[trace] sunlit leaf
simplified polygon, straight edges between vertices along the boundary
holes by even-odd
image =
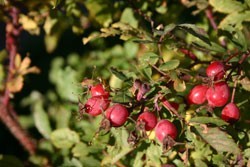
[[[232,137],[227,134],[227,133],[223,131],[218,128],[215,128],[209,127],[206,129],[204,129],[199,126],[195,126],[195,128],[206,142],[212,146],[213,148],[219,152],[224,152],[233,153],[237,155],[240,153],[240,149],[239,148],[232,138]]]
[[[234,0],[209,0],[210,5],[213,6],[216,11],[223,13],[229,13],[238,12],[244,10],[245,8],[244,4],[241,3],[241,2]]]
[[[212,124],[219,126],[228,125],[228,123],[222,120],[222,119],[210,117],[201,116],[199,117],[195,117],[191,119],[190,118],[190,122],[204,124],[209,124],[207,123]]]
[[[170,60],[166,62],[161,65],[160,65],[159,69],[163,71],[168,71],[176,69],[179,65],[180,63],[180,61],[176,59],[172,60]]]
[[[204,29],[200,28],[195,25],[191,24],[181,24],[176,26],[178,27],[178,28],[183,30],[186,31],[186,32],[191,34],[203,41],[209,45],[211,45],[211,43],[209,39],[208,35]]]

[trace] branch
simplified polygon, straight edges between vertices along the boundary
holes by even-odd
[[[16,137],[23,146],[30,154],[34,154],[35,152],[36,145],[35,144],[27,133],[27,132],[22,129],[20,124],[9,114],[9,110],[7,110],[6,106],[5,106],[2,104],[0,104],[0,118],[8,128],[12,134]]]

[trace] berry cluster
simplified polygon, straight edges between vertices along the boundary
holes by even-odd
[[[110,122],[112,126],[117,127],[121,126],[125,123],[127,119],[129,114],[127,108],[120,104],[115,104],[111,106],[110,107],[109,92],[105,90],[104,86],[102,84],[98,84],[90,87],[90,92],[91,96],[87,101],[84,106],[85,112],[92,116],[96,116],[100,115],[104,112],[105,112],[105,116]]]
[[[104,86],[102,84],[93,85],[89,86],[90,94],[91,96],[84,105],[84,109],[86,113],[92,116],[97,116],[103,114],[104,118],[103,121],[109,121],[108,126],[119,127],[125,124],[130,114],[127,108],[122,105],[117,103],[110,106],[109,92],[105,90]],[[143,132],[155,130],[156,137],[160,142],[164,142],[164,138],[170,137],[174,140],[177,136],[177,129],[174,124],[169,121],[165,119],[158,121],[157,116],[146,107],[143,111],[138,114],[136,119],[136,129]],[[149,90],[149,86],[141,83],[136,79],[134,86],[136,90],[136,101],[140,101],[144,99],[144,94]],[[175,103],[167,103],[167,107],[173,107],[177,110],[179,105]],[[163,105],[167,102],[166,99]],[[107,124],[103,125],[107,127]]]
[[[237,122],[240,116],[240,114],[239,109],[233,101],[227,104],[228,101],[230,96],[230,92],[229,87],[226,81],[223,80],[223,79],[225,75],[225,67],[223,63],[218,61],[214,61],[216,62],[213,62],[207,67],[206,72],[207,76],[209,77],[211,82],[208,84],[203,84],[197,85],[192,89],[188,95],[188,100],[189,104],[195,104],[200,105],[206,102],[207,100],[209,107],[213,108],[217,107],[221,107],[226,106],[222,109],[221,118],[227,122],[232,123]]]

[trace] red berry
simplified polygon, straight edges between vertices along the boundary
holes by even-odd
[[[90,90],[92,98],[94,96],[103,96],[107,98],[109,97],[109,92],[105,91],[105,90],[102,84],[98,84],[94,86],[91,86]]]
[[[207,76],[213,78],[215,79],[213,80],[219,80],[223,78],[225,74],[225,68],[223,63],[218,61],[216,61],[212,63],[207,67],[206,72]]]
[[[118,127],[123,125],[126,121],[128,116],[129,116],[129,111],[128,113],[127,108],[120,104],[116,104],[112,106],[106,110],[106,118],[110,121],[113,126]]]
[[[99,115],[105,110],[109,107],[109,103],[110,103],[105,97],[101,96],[96,96],[89,98],[86,103],[85,105],[85,109],[86,113],[91,114],[89,115],[95,116]]]
[[[227,122],[232,123],[233,123],[239,120],[240,116],[240,112],[238,107],[233,103],[230,103],[226,105],[223,109],[221,114],[221,118]]]
[[[206,100],[206,93],[208,89],[209,88],[205,85],[196,85],[190,92],[188,96],[188,100],[189,104],[201,104],[205,102]]]
[[[174,124],[167,120],[162,120],[158,122],[155,128],[156,137],[157,137],[160,142],[163,142],[163,139],[168,135],[174,139],[177,137],[177,130]]]
[[[148,131],[154,129],[155,125],[156,127],[157,121],[157,117],[151,112],[145,111],[147,112],[142,112],[144,113],[140,114],[137,120],[138,123],[143,122],[145,123],[145,130]]]
[[[212,107],[220,107],[224,106],[227,102],[229,98],[230,94],[230,91],[228,86],[226,82],[222,81],[217,83],[215,83],[212,88],[211,86],[207,91],[206,96],[206,97],[208,101],[208,104]]]

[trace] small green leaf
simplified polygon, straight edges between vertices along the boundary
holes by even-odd
[[[203,41],[209,45],[211,44],[207,33],[206,32],[206,31],[201,28],[197,27],[196,25],[190,24],[181,24],[177,26],[178,28],[187,32],[188,33],[189,33]]]
[[[230,135],[229,135],[223,131],[216,127],[217,128],[213,128],[209,127],[206,129],[204,129],[199,126],[195,126],[195,128],[204,140],[209,144],[216,150],[219,152],[224,152],[233,153],[237,155],[240,153],[240,149],[239,148]]]
[[[147,165],[148,163],[150,167],[152,165],[156,167],[161,167],[161,161],[160,159],[162,154],[162,150],[161,146],[153,143],[151,143],[149,147],[147,149],[146,153],[147,161]]]
[[[195,117],[190,120],[190,122],[204,124],[208,124],[208,123],[217,125],[218,126],[228,125],[228,123],[218,118],[208,117],[200,116],[202,117]]]
[[[218,27],[221,29],[225,29],[230,26],[234,26],[234,30],[236,29],[240,29],[240,31],[243,27],[243,22],[250,22],[250,10],[246,10],[248,11],[241,12],[237,13],[239,12],[234,12],[226,16],[220,23]]]
[[[152,70],[151,67],[146,67],[148,68],[144,68],[143,67],[142,72],[147,79],[149,80],[153,79],[151,78],[152,74]]]
[[[176,25],[174,24],[170,24],[164,27],[164,34],[167,34],[176,28]]]
[[[72,146],[80,141],[79,135],[74,131],[71,130],[67,128],[62,128],[64,129],[58,129],[52,132],[50,138],[53,144],[54,145],[58,148],[68,148],[72,147]]]
[[[245,7],[241,2],[234,0],[209,0],[210,5],[213,6],[216,11],[223,13],[230,13],[237,12],[241,11],[245,9]]]
[[[111,73],[115,75],[115,76],[123,81],[125,81],[129,79],[124,73],[120,71],[113,67],[110,68]]]
[[[133,98],[129,96],[126,92],[120,92],[116,94],[115,94],[112,99],[113,102],[118,103],[128,103],[133,101]]]
[[[73,147],[72,152],[73,156],[76,157],[84,157],[88,155],[89,154],[87,145],[85,143],[79,142],[81,143],[78,143]]]
[[[124,23],[127,23],[133,27],[136,28],[138,27],[138,21],[134,16],[134,14],[133,9],[129,8],[125,8],[127,9],[124,9],[122,14],[121,17],[120,21]]]
[[[178,92],[182,92],[186,90],[186,86],[185,82],[180,80],[181,79],[178,79],[174,80],[174,89]]]
[[[52,130],[51,129],[51,128],[48,115],[47,114],[44,110],[42,104],[41,100],[40,102],[39,100],[38,102],[34,104],[34,109],[32,110],[34,110],[33,114],[35,125],[38,130],[44,137],[48,139],[50,136]]]
[[[136,157],[135,155],[135,159],[133,165],[133,166],[138,167],[143,167],[144,166],[144,162],[143,159],[142,159],[145,154],[144,150],[143,152],[137,152]]]
[[[139,63],[141,64],[139,64],[141,68],[144,68],[148,66],[149,64],[154,65],[158,62],[159,58],[160,57],[156,54],[152,52],[147,52],[149,53],[146,53],[140,57],[139,58]]]
[[[179,65],[180,63],[180,61],[176,59],[172,60],[171,60],[162,64],[163,65],[160,65],[159,69],[163,71],[168,71],[176,69]]]
[[[226,51],[225,48],[224,48],[221,46],[213,42],[211,42],[211,45],[208,45],[208,44],[204,42],[199,40],[200,41],[194,41],[192,44],[199,48],[204,49],[204,48],[210,51],[212,51],[222,53]]]

